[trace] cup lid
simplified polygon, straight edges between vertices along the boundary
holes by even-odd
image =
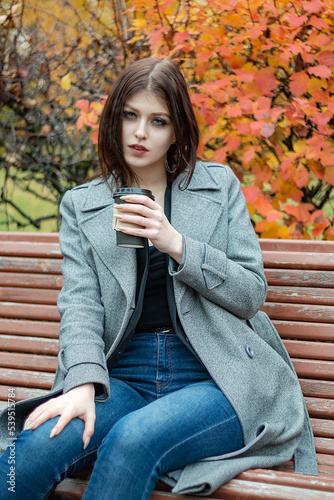
[[[131,194],[139,194],[148,196],[154,200],[154,197],[151,190],[141,188],[127,187],[122,187],[117,190],[113,195],[113,197],[126,195]]]

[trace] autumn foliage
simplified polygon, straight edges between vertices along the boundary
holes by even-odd
[[[105,96],[115,76],[132,60],[148,56],[170,57],[179,65],[188,82],[192,100],[201,130],[202,140],[199,155],[204,158],[230,165],[241,181],[251,217],[256,231],[261,237],[310,239],[315,238],[334,239],[333,215],[334,205],[334,0],[195,0],[146,0],[91,2],[94,8],[88,11],[84,0],[63,1],[66,8],[73,7],[88,27],[78,38],[76,52],[66,47],[67,61],[58,77],[58,84],[63,91],[72,96],[71,107],[78,112],[76,127],[82,136],[88,133],[93,145],[97,139],[98,122]],[[78,52],[88,48],[100,54],[99,67],[105,66],[99,82],[101,95],[97,96],[92,90],[83,87],[84,77],[79,65],[74,64]],[[107,57],[100,52],[107,42],[109,46]],[[95,37],[92,47],[92,31]]]

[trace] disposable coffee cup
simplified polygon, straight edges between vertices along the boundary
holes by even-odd
[[[120,215],[120,213],[114,206],[113,223],[113,229],[116,230],[116,238],[117,246],[121,247],[136,248],[143,248],[145,244],[145,238],[131,235],[123,233],[121,230],[127,228],[137,228],[139,225],[122,222],[115,218],[115,215]],[[117,204],[122,204],[127,202],[121,199],[122,196],[131,195],[129,194],[143,195],[147,196],[153,200],[155,199],[151,191],[147,189],[135,188],[129,187],[124,188],[119,188],[118,191],[113,194],[114,202]]]

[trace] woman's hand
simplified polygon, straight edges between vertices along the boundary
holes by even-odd
[[[95,401],[94,403],[95,391],[94,384],[89,383],[77,387],[64,394],[54,398],[39,406],[29,415],[25,423],[23,430],[34,430],[46,421],[54,417],[59,416],[58,422],[51,432],[50,437],[58,435],[71,420],[77,417],[84,421],[85,425],[82,440],[83,438],[84,449],[88,446],[90,439],[94,432],[95,418]]]
[[[173,228],[166,217],[162,208],[160,205],[146,196],[140,195],[128,195],[122,197],[127,203],[116,205],[118,212],[117,218],[120,222],[124,222],[138,225],[138,228],[123,228],[122,232],[136,236],[148,238],[157,249],[162,252],[168,254],[179,263],[181,262],[183,253],[183,240],[182,235]]]

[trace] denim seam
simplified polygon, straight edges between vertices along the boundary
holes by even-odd
[[[166,343],[166,350],[168,363],[169,377],[167,381],[161,384],[158,380],[157,383],[157,388],[158,390],[165,389],[170,386],[173,380],[174,376],[174,372],[172,359],[171,352],[170,342],[168,341],[171,340],[167,338],[165,339],[164,339]]]
[[[160,457],[158,462],[156,462],[154,466],[154,471],[156,469],[158,464],[163,460],[165,456],[179,446],[185,443],[191,439],[195,438],[205,432],[209,431],[214,428],[226,423],[234,419],[238,419],[237,415],[233,415],[233,416],[226,419],[222,422],[218,423],[207,428],[178,443],[164,453],[164,455]],[[145,486],[145,492],[146,492],[149,482],[150,478],[149,478]]]
[[[97,446],[88,452],[84,452],[80,455],[75,458],[59,471],[58,477],[54,479],[47,491],[48,491],[48,495],[46,497],[42,496],[41,500],[47,499],[50,493],[53,489],[53,487],[60,483],[63,479],[61,479],[62,475],[65,474],[68,469],[73,465],[84,457],[86,457],[86,458],[90,455],[94,453],[98,450],[99,446]]]

